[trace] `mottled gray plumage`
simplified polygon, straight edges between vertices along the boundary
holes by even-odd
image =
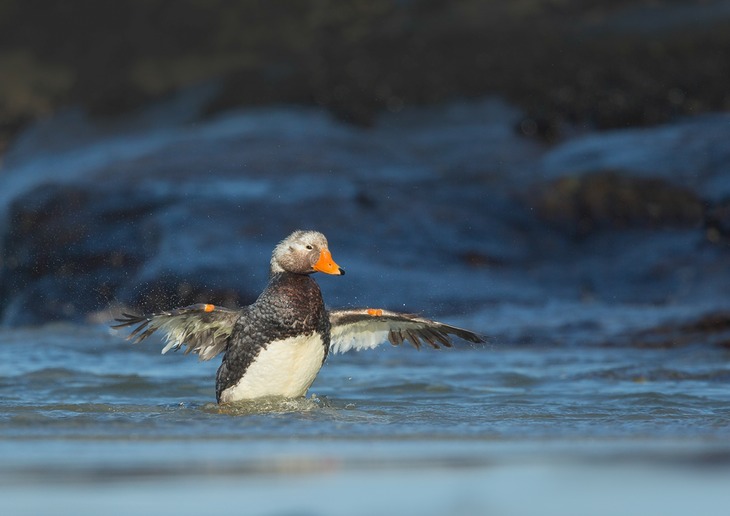
[[[200,304],[145,316],[125,314],[113,328],[136,326],[127,338],[140,342],[159,329],[164,333],[167,343],[162,352],[186,346],[185,353],[196,352],[201,360],[208,360],[223,352],[223,359],[216,378],[216,395],[218,402],[249,398],[247,391],[269,395],[304,395],[330,351],[344,352],[354,349],[373,348],[387,340],[396,345],[408,340],[418,349],[424,341],[434,348],[451,347],[451,335],[476,343],[484,342],[480,336],[470,331],[413,315],[378,309],[363,309],[326,311],[320,289],[310,274],[318,271],[330,274],[345,274],[332,260],[324,234],[312,231],[296,231],[277,245],[272,255],[270,280],[265,290],[253,304],[236,311],[207,304]],[[318,349],[316,363],[301,355]],[[244,378],[255,363],[255,371],[245,383]],[[281,382],[281,390],[275,385],[260,385],[266,382]],[[288,381],[301,373],[301,381]],[[289,346],[297,346],[298,353],[290,350]]]

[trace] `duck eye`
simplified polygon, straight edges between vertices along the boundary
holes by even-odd
[[[306,245],[306,249],[311,250],[313,249],[313,246],[311,245]]]

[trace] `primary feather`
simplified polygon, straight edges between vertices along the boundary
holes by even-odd
[[[124,313],[121,318],[116,319],[117,323],[113,328],[136,326],[127,338],[137,343],[145,339],[158,330],[164,334],[166,344],[162,351],[163,354],[172,349],[176,350],[186,345],[185,354],[193,352],[198,354],[201,361],[207,361],[224,351],[235,324],[241,312],[207,304],[198,304],[145,316]]]
[[[351,350],[372,349],[387,341],[396,346],[407,340],[417,348],[426,343],[436,349],[442,347],[453,347],[449,335],[454,335],[470,342],[479,343],[485,342],[482,337],[470,331],[414,315],[378,309],[354,309],[350,310],[330,310],[331,334],[331,350],[336,353],[344,353]]]

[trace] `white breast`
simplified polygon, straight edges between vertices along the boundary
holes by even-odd
[[[321,368],[324,357],[324,346],[321,338],[316,332],[308,335],[293,337],[269,343],[266,348],[262,350],[237,384],[223,391],[220,398],[221,403],[271,396],[278,396],[293,398],[304,396]]]

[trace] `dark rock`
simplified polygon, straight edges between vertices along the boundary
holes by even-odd
[[[541,187],[532,202],[540,216],[552,224],[577,237],[583,237],[602,229],[651,228],[649,229],[698,227],[702,224],[704,210],[702,201],[689,189],[674,185],[662,179],[635,177],[611,171],[559,178]]]
[[[523,118],[516,126],[515,129],[517,133],[529,138],[535,138],[551,144],[556,142],[560,139],[561,135],[560,123],[555,116],[532,116]]]
[[[369,127],[383,111],[397,112],[404,107],[493,94],[502,95],[528,112],[522,131],[551,141],[563,123],[609,128],[664,123],[678,116],[727,109],[730,104],[727,85],[730,33],[727,29],[729,13],[725,2],[686,2],[671,0],[624,2],[566,0],[559,2],[489,2],[466,0],[461,2],[373,0],[369,2],[341,2],[330,0],[264,2],[252,1],[171,2],[162,0],[49,4],[38,0],[6,0],[2,5],[0,68],[5,89],[0,97],[0,130],[11,131],[20,123],[48,115],[60,106],[79,105],[98,115],[121,114],[198,82],[222,79],[225,87],[205,112],[210,113],[233,107],[295,101],[323,105],[342,120]]]
[[[496,98],[403,110],[382,116],[367,130],[338,122],[322,110],[293,106],[232,112],[194,125],[178,113],[191,109],[182,101],[103,124],[82,115],[52,118],[27,133],[10,149],[0,181],[0,206],[5,212],[1,306],[5,322],[18,324],[91,316],[97,321],[106,316],[95,311],[108,305],[143,312],[197,302],[234,305],[250,303],[267,282],[269,257],[274,244],[295,228],[316,228],[326,233],[335,259],[348,271],[347,277],[317,277],[329,306],[383,306],[441,317],[511,342],[585,344],[663,324],[668,319],[687,320],[726,308],[730,283],[725,246],[708,245],[702,232],[702,198],[721,206],[730,188],[727,171],[727,115],[697,117],[656,128],[583,134],[552,148],[515,134],[514,127],[526,115]],[[543,185],[524,203],[525,189],[539,177]],[[187,100],[200,107],[198,96]]]
[[[162,271],[149,280],[135,279],[158,253],[160,245],[168,238],[176,239],[174,234],[163,235],[164,228],[156,221],[157,214],[169,205],[171,199],[147,193],[144,189],[71,185],[45,185],[32,190],[15,201],[9,209],[9,230],[3,241],[2,270],[0,278],[0,301],[3,307],[3,320],[10,324],[29,324],[60,319],[78,319],[105,308],[111,303],[121,303],[140,311],[155,311],[202,301],[227,306],[250,303],[255,297],[238,291],[215,271],[204,272],[200,269],[183,271]]]
[[[120,284],[143,265],[155,248],[158,238],[155,228],[147,223],[146,216],[158,206],[137,192],[104,192],[89,187],[69,185],[43,185],[16,200],[9,209],[10,229],[3,239],[2,272],[0,279],[0,299],[5,308],[4,319],[16,323],[25,323],[81,316],[90,311],[97,310],[107,305]]]
[[[625,342],[631,346],[646,348],[671,348],[692,345],[712,345],[730,349],[730,312],[711,312],[691,320],[676,321],[668,322],[662,325],[624,336]]]
[[[494,257],[478,251],[468,251],[460,255],[461,260],[463,261],[471,267],[477,268],[484,267],[502,267],[506,265],[504,259],[498,257]]]
[[[730,245],[730,200],[725,200],[715,204],[707,209],[705,215],[705,229],[707,240],[712,243],[725,246]]]

